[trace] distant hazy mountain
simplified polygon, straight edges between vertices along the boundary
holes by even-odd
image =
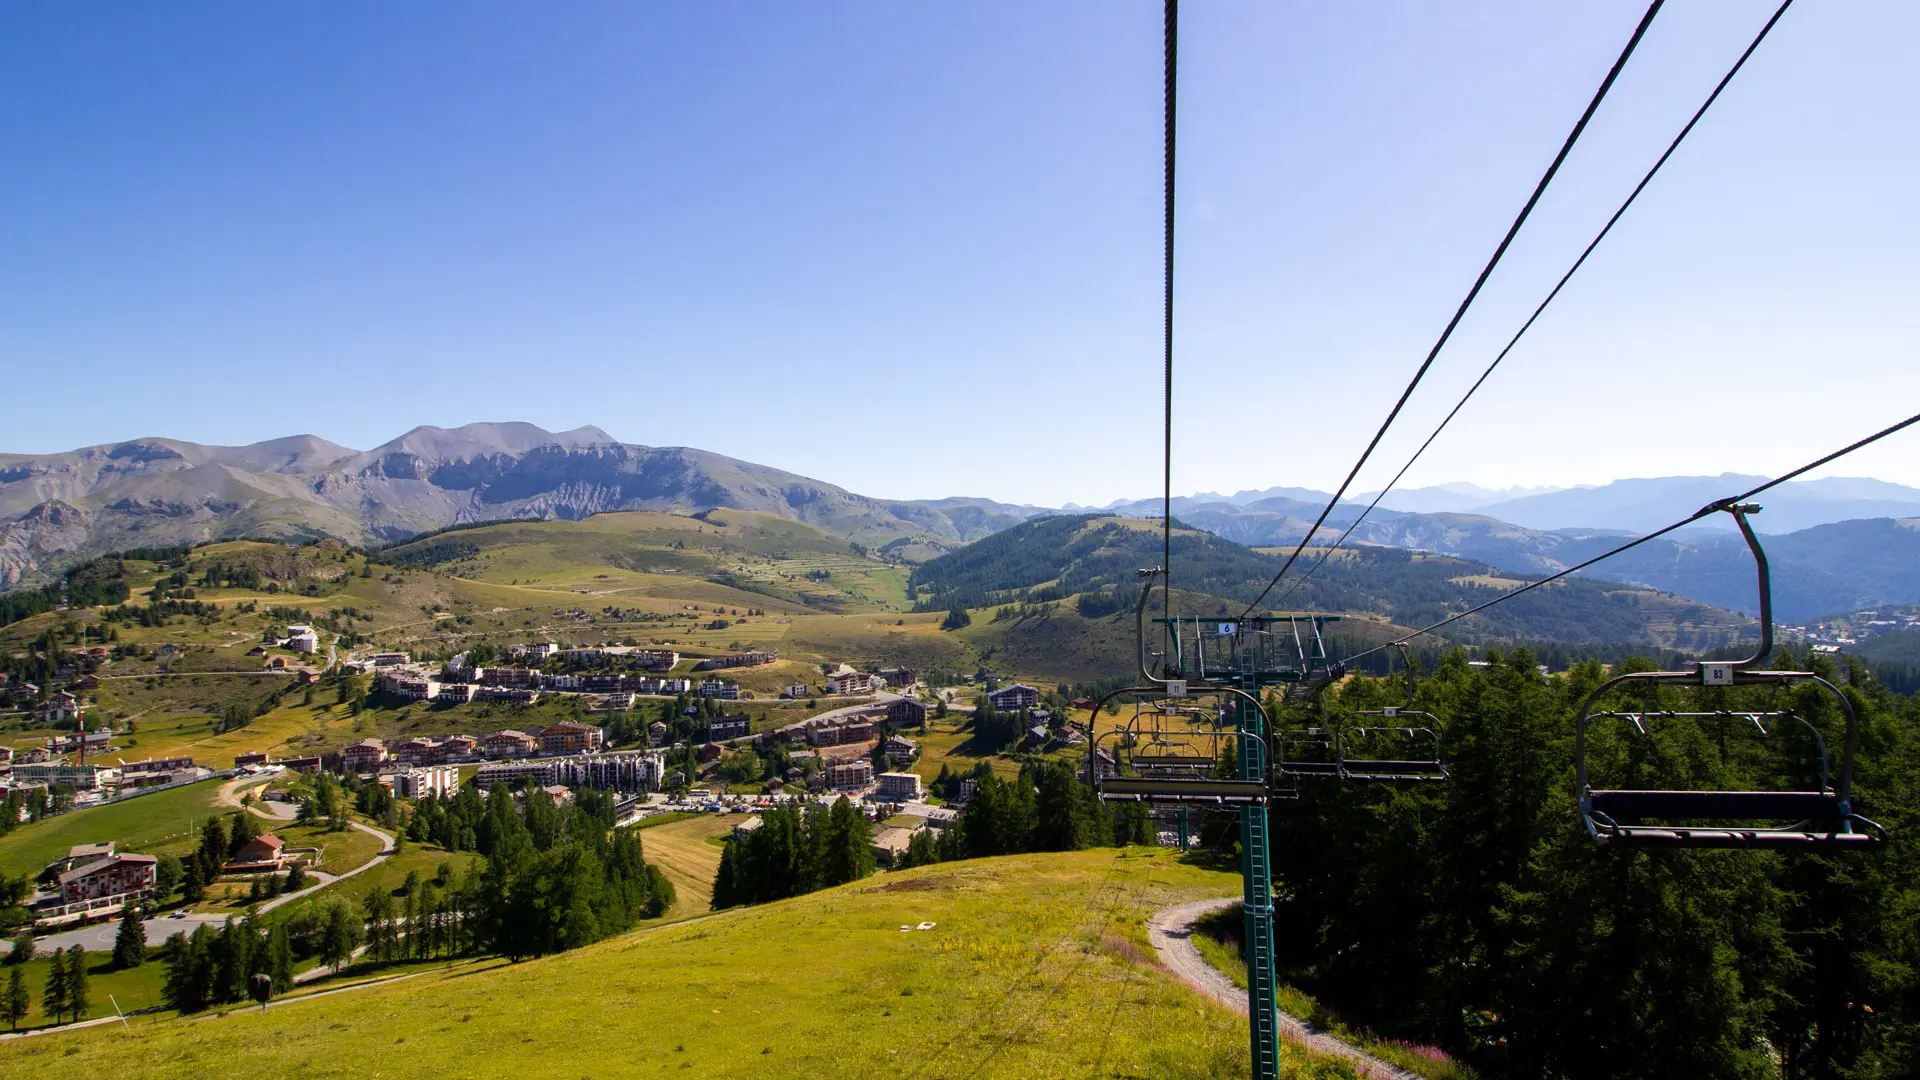
[[[1397,489],[1388,493],[1380,502],[1380,508],[1419,513],[1468,513],[1482,510],[1489,505],[1562,490],[1551,487],[1490,489],[1466,482],[1455,482],[1422,488]],[[1363,504],[1371,502],[1376,493],[1369,492],[1353,497]]]
[[[1038,511],[980,500],[943,500],[946,505],[872,499],[814,479],[692,448],[622,444],[593,426],[555,434],[527,423],[500,423],[447,428],[419,427],[371,451],[359,452],[307,435],[240,447],[213,447],[156,437],[50,455],[0,455],[0,588],[37,581],[82,558],[108,551],[245,536],[332,536],[358,543],[394,540],[455,523],[523,517],[574,518],[620,509],[693,511],[716,507],[759,510],[814,524],[872,547],[907,551],[924,557],[1012,524]]]
[[[1600,487],[1579,488],[1491,503],[1479,508],[1477,512],[1515,524],[1536,529],[1603,528],[1645,533],[1664,526],[1706,504],[1761,483],[1766,477],[1726,474],[1716,477],[1673,477],[1619,480]],[[1752,519],[1757,532],[1785,533],[1850,519],[1920,517],[1920,489],[1863,478],[1833,478],[1787,483],[1758,498],[1766,511]]]

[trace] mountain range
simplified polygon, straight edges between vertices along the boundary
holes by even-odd
[[[532,517],[574,519],[609,510],[695,511],[716,507],[765,511],[816,525],[865,545],[918,561],[1033,515],[986,499],[945,499],[919,503],[868,498],[827,483],[694,448],[642,446],[620,442],[594,426],[556,433],[523,423],[483,423],[454,428],[420,427],[369,451],[356,451],[307,434],[239,447],[208,446],[166,438],[146,438],[49,455],[0,455],[0,588],[36,583],[81,558],[118,550],[249,536],[283,538],[331,536],[362,545],[393,541],[463,522]]]
[[[515,518],[576,519],[611,510],[696,511],[718,507],[761,511],[813,524],[876,551],[916,564],[1038,516],[1091,509],[1010,504],[986,498],[879,500],[815,479],[693,448],[625,444],[592,426],[556,433],[526,423],[482,423],[453,428],[419,427],[373,450],[359,451],[307,434],[232,448],[150,437],[49,455],[0,455],[0,589],[42,583],[80,559],[112,551],[249,536],[287,538],[330,536],[365,545],[396,541],[455,524]],[[1353,545],[1435,551],[1522,573],[1554,572],[1760,481],[1756,476],[1627,479],[1598,487],[1494,490],[1458,483],[1391,493],[1353,533]],[[1777,617],[1790,622],[1876,605],[1920,601],[1920,489],[1858,477],[1788,483],[1767,493],[1755,527],[1770,535]],[[1640,584],[1752,615],[1755,606],[1751,560],[1728,523],[1709,521],[1644,545],[1599,567],[1606,578]],[[1273,488],[1175,498],[1173,511],[1185,524],[1251,547],[1297,544],[1329,496],[1309,488]],[[1110,515],[1158,517],[1161,500],[1123,500],[1098,509]],[[1367,503],[1344,500],[1328,520],[1337,531],[1352,523]]]

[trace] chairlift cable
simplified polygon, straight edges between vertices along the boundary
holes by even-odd
[[[1481,291],[1592,118],[1663,5],[1664,0],[1653,0],[1630,38],[1512,224],[1386,418],[1307,533],[1263,591],[1240,615],[1243,619],[1252,614],[1274,587],[1278,585],[1337,505],[1397,417]]]
[[[1164,26],[1163,63],[1163,342],[1164,369],[1163,418],[1163,547],[1162,574],[1163,615],[1171,620],[1171,470],[1173,431],[1174,282],[1175,230],[1178,0],[1165,0],[1163,12]],[[1163,632],[1163,656],[1172,656],[1170,630]]]
[[[1585,249],[1480,376],[1421,445],[1364,510],[1275,603],[1276,608],[1304,584],[1346,541],[1405,475],[1476,393],[1583,265],[1691,132],[1791,5],[1794,0],[1784,0],[1771,17],[1694,114]]]
[[[1920,422],[1920,412],[1831,453],[1763,483],[1740,494],[1712,502],[1682,519],[1579,563],[1396,639],[1348,657],[1347,664],[1439,629],[1505,601],[1565,577],[1739,503]]]

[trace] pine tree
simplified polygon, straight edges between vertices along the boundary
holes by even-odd
[[[7,988],[4,999],[0,1001],[0,1015],[4,1015],[12,1030],[17,1030],[19,1022],[27,1018],[31,1005],[31,1001],[23,969],[16,967],[9,972]]]
[[[76,1021],[84,1019],[90,1007],[90,989],[88,968],[83,946],[75,945],[67,950],[66,1001],[67,1007]]]
[[[113,962],[116,969],[124,970],[139,967],[144,960],[146,948],[144,930],[138,904],[127,903],[124,907],[113,950]]]
[[[737,905],[735,881],[738,865],[735,852],[741,844],[731,836],[724,841],[720,863],[713,886],[710,908],[717,912]]]
[[[232,815],[233,821],[226,846],[226,858],[230,860],[237,856],[242,848],[264,833],[257,818],[249,812],[243,810]]]
[[[51,953],[48,973],[43,992],[43,1012],[58,1025],[67,1008],[68,998],[68,985],[66,955],[57,949]]]
[[[265,969],[272,980],[274,993],[279,994],[291,990],[293,986],[293,958],[290,937],[284,924],[275,923],[268,934]]]

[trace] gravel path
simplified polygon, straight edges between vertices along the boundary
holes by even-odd
[[[1166,909],[1152,916],[1148,925],[1149,938],[1162,962],[1182,981],[1209,998],[1246,1016],[1248,1010],[1248,993],[1203,958],[1191,939],[1195,924],[1205,916],[1241,903],[1239,896],[1192,902]],[[1421,1080],[1418,1076],[1376,1058],[1317,1029],[1301,1019],[1279,1011],[1277,1024],[1283,1037],[1299,1043],[1316,1053],[1346,1058],[1354,1063],[1361,1076],[1381,1080]]]

